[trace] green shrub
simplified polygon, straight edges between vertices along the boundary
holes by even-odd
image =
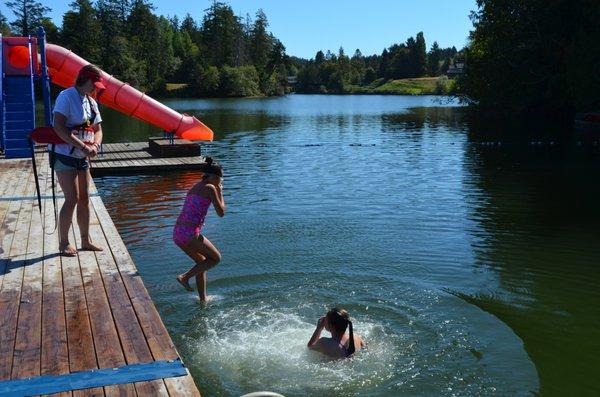
[[[232,67],[228,66],[224,66],[221,71],[220,82],[220,90],[222,95],[232,97],[255,96],[261,95],[259,88],[259,79],[258,74],[254,66],[250,65],[251,66]]]

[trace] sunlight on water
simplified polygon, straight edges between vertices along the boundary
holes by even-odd
[[[174,276],[190,267],[190,261],[171,241],[172,228],[187,190],[199,179],[196,171],[96,179],[97,186],[178,349],[204,396],[236,396],[266,388],[289,396],[465,396],[598,395],[600,384],[597,375],[600,333],[599,290],[600,241],[597,227],[600,217],[596,198],[600,196],[598,150],[574,145],[530,146],[527,140],[498,125],[470,125],[461,108],[447,107],[430,97],[292,96],[265,100],[172,100],[169,105],[198,116],[216,131],[216,141],[203,146],[203,153],[216,157],[224,166],[227,215],[220,219],[210,210],[203,232],[222,251],[223,261],[208,273],[208,291],[217,298],[205,305],[174,282]],[[350,360],[328,362],[305,348],[318,317],[337,304],[349,310],[354,319],[355,330],[366,339],[369,347]],[[109,141],[123,138],[109,135],[120,120],[115,118],[105,126]],[[127,132],[136,139],[147,132],[134,129]]]

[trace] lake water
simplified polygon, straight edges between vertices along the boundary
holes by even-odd
[[[291,96],[268,99],[196,100],[166,100],[167,105],[197,116],[216,131],[215,142],[203,145],[203,154],[213,156],[224,165],[227,215],[220,219],[210,210],[203,233],[220,248],[224,260],[209,273],[208,290],[217,300],[201,306],[195,293],[185,292],[173,279],[192,264],[171,240],[171,231],[187,190],[200,178],[196,172],[96,178],[98,189],[128,247],[164,321],[204,396],[236,396],[257,390],[272,390],[288,396],[465,396],[598,395],[600,391],[600,205],[600,158],[598,146],[566,137],[552,127],[470,122],[464,109],[448,98],[385,96]],[[354,319],[355,329],[369,346],[348,361],[328,362],[305,348],[319,316],[332,306],[346,307]],[[107,141],[144,140],[158,130],[106,110],[104,128]]]

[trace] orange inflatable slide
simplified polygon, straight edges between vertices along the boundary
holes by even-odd
[[[125,83],[108,74],[103,72],[104,84],[107,88],[98,99],[101,103],[123,113],[154,125],[166,131],[174,131],[177,136],[189,140],[213,140],[213,131],[193,116],[179,113],[155,100]],[[72,86],[80,69],[90,63],[68,50],[58,45],[46,44],[46,54],[50,77],[52,82],[65,88]]]

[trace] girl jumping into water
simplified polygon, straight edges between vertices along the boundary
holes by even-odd
[[[355,351],[364,347],[364,343],[360,336],[353,332],[353,326],[347,311],[342,309],[332,308],[327,314],[319,319],[315,330],[307,345],[309,349],[317,351],[335,359],[350,357]],[[323,328],[331,333],[332,338],[320,337]],[[348,328],[350,333],[345,333]]]
[[[173,240],[196,264],[186,272],[177,277],[177,281],[188,291],[193,291],[188,281],[195,276],[199,295],[201,301],[209,300],[206,290],[206,272],[220,262],[221,255],[218,249],[204,236],[200,234],[208,209],[212,204],[218,216],[223,217],[225,213],[225,206],[222,189],[222,180],[223,174],[222,167],[218,164],[213,162],[212,158],[207,157],[203,173],[202,180],[192,187],[187,194],[184,204],[173,231]]]

